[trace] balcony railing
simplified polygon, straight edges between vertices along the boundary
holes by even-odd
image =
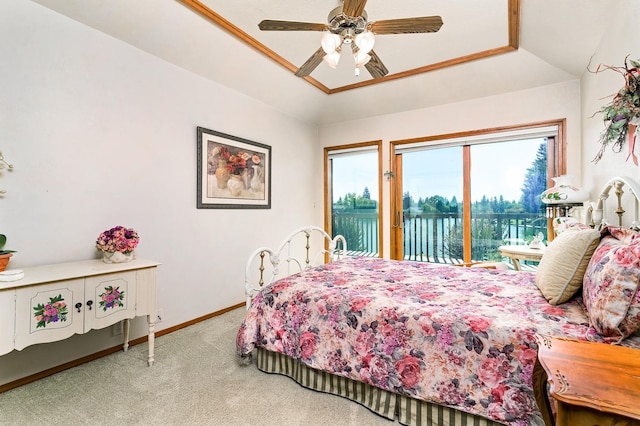
[[[443,263],[461,263],[463,256],[462,216],[457,213],[423,213],[416,215],[405,213],[403,220],[403,237],[404,259],[409,260]],[[547,236],[547,218],[540,214],[528,213],[492,213],[472,215],[471,227],[472,239],[472,261],[502,260],[497,248],[501,245],[513,243],[522,243],[540,233]],[[349,250],[360,255],[379,256],[378,213],[346,211],[333,215],[333,233],[345,235]]]
[[[332,228],[334,235],[340,234],[344,236],[347,242],[347,248],[352,253],[356,253],[360,255],[375,257],[379,256],[379,230],[378,213],[369,209],[364,211],[351,211],[335,213],[332,219]]]

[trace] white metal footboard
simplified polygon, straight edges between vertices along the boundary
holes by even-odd
[[[346,256],[347,246],[345,238],[340,234],[333,238],[320,227],[308,226],[298,229],[290,234],[276,250],[266,247],[259,248],[251,254],[246,265],[245,274],[246,307],[249,307],[254,296],[265,286],[280,278],[329,262],[338,260]]]

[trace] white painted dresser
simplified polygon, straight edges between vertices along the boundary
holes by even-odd
[[[160,263],[153,261],[136,259],[128,263],[107,264],[99,260],[93,260],[53,264],[24,268],[24,279],[0,283],[0,356],[15,349],[21,350],[30,345],[66,339],[74,334],[82,334],[94,329],[103,328],[124,320],[124,335],[123,350],[128,350],[129,330],[129,320],[137,316],[147,315],[148,329],[149,365],[154,364],[154,330],[156,319],[156,271]]]

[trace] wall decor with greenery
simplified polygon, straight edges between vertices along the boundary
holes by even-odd
[[[635,144],[638,127],[640,123],[640,60],[629,60],[627,55],[624,61],[624,66],[620,67],[600,64],[595,71],[587,70],[596,74],[605,70],[612,70],[621,74],[625,80],[625,84],[614,96],[612,101],[597,112],[603,114],[605,129],[601,134],[599,141],[601,145],[600,149],[593,160],[595,164],[601,159],[607,146],[611,145],[612,150],[617,153],[622,151],[625,140],[628,141],[628,153],[626,162],[631,158],[636,166],[639,164],[635,152]]]

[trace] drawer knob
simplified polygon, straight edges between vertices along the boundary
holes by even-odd
[[[93,302],[92,300],[88,300],[86,303],[86,304],[88,307],[90,311],[92,308]]]
[[[81,312],[82,303],[79,302],[74,305],[77,310],[78,313]]]

